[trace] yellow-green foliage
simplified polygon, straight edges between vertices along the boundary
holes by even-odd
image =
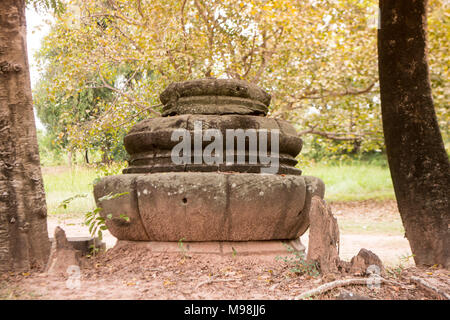
[[[59,138],[71,147],[82,148],[90,144],[98,148],[117,141],[127,129],[140,119],[156,115],[151,106],[159,103],[158,96],[169,83],[208,76],[227,78],[239,78],[254,82],[272,94],[271,115],[289,120],[301,131],[319,136],[317,143],[333,152],[347,152],[357,146],[358,151],[383,149],[379,94],[376,38],[378,0],[301,1],[293,0],[219,0],[68,0],[67,10],[61,16],[56,16],[50,34],[45,38],[39,57],[44,79],[37,90],[37,105],[58,105],[59,117],[64,129]],[[448,95],[445,91],[450,61],[448,53],[449,11],[442,0],[430,0],[429,30],[430,66],[434,98],[442,129],[448,128]],[[95,101],[87,100],[80,113],[80,99],[92,88],[109,90],[112,95],[108,99],[97,96]],[[330,137],[341,142],[332,144]]]

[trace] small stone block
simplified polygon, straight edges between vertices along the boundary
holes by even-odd
[[[101,251],[105,251],[106,249],[106,244],[98,239],[99,238],[85,237],[68,237],[67,239],[70,244],[72,245],[75,250],[79,250],[83,256],[91,253],[94,243],[95,241],[95,248],[99,249]],[[54,242],[54,238],[50,238],[50,242]]]
[[[273,241],[257,241],[227,242],[217,241],[195,242],[170,242],[148,241],[140,241],[118,240],[116,245],[121,247],[129,245],[144,247],[148,249],[149,251],[157,253],[175,253],[198,254],[238,255],[246,256],[259,255],[274,256],[286,254],[288,252],[286,247],[281,240]],[[291,243],[290,239],[285,242]]]

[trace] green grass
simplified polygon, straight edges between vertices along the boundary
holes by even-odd
[[[83,167],[75,167],[61,172],[57,170],[53,173],[51,168],[45,170],[43,176],[47,202],[48,211],[50,215],[55,215],[67,217],[81,217],[85,213],[95,208],[95,204],[93,196],[93,187],[92,182],[99,176],[95,169]],[[65,210],[59,205],[65,200],[71,197],[86,194],[86,197],[77,198],[70,202]]]
[[[329,201],[352,201],[372,199],[382,200],[387,199],[394,199],[394,193],[389,169],[385,166],[361,163],[354,163],[352,164],[326,164],[328,165],[316,164],[302,168],[304,175],[309,175],[319,177],[324,181],[326,188],[325,199]]]

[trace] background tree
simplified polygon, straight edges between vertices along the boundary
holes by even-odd
[[[314,147],[306,151],[336,155],[370,151],[379,152],[384,148],[381,123],[376,46],[376,24],[370,22],[376,18],[377,0],[302,1],[286,0],[277,1],[157,0],[108,1],[93,0],[77,1],[69,1],[72,7],[55,20],[39,54],[46,81],[41,83],[45,99],[50,100],[58,96],[68,101],[79,92],[92,88],[104,88],[111,91],[114,98],[104,102],[94,117],[80,123],[72,111],[64,118],[67,124],[65,136],[73,147],[81,149],[84,142],[108,132],[113,137],[120,137],[119,129],[125,131],[141,119],[158,115],[159,94],[170,82],[200,78],[208,75],[224,78],[240,78],[256,83],[272,94],[271,116],[283,118],[293,123],[306,140],[306,146],[314,143]],[[431,7],[431,41],[435,49],[431,58],[433,86],[442,128],[448,127],[445,104],[445,83],[450,63],[444,46],[446,34],[438,28],[446,28],[443,2],[439,0],[433,0]]]
[[[80,131],[76,141],[71,141],[74,135],[69,135],[67,128],[75,125],[79,128],[102,115],[104,103],[111,103],[114,97],[111,90],[103,88],[87,88],[70,97],[65,97],[63,92],[57,92],[56,97],[49,97],[47,92],[43,92],[45,77],[40,79],[40,85],[34,90],[34,105],[37,111],[38,116],[45,127],[46,131],[46,136],[53,141],[52,150],[56,151],[69,150],[73,150],[76,142],[76,149],[84,150],[86,155],[90,149],[102,150],[102,157],[105,163],[114,156],[116,160],[121,160],[124,156],[124,151],[122,153],[115,150],[117,148],[123,149],[122,141],[124,134],[120,127],[116,132],[120,135],[114,136],[107,132],[97,135],[84,134]],[[88,162],[89,156],[85,157],[85,161]]]
[[[439,264],[448,268],[450,264],[450,202],[449,197],[450,175],[450,166],[439,128],[433,103],[427,59],[427,0],[400,1],[380,0],[381,24],[378,36],[379,64],[382,116],[387,155],[398,205],[407,236],[417,265],[429,265]]]
[[[325,139],[333,139],[340,142],[335,149],[347,142],[351,151],[364,135],[363,148],[381,148],[381,129],[379,123],[365,125],[377,109],[374,102],[376,75],[376,57],[373,52],[365,56],[360,50],[374,46],[375,29],[361,28],[367,22],[365,7],[357,5],[357,1],[343,1],[338,5],[328,3],[318,6],[308,2],[286,1],[269,2],[261,1],[244,2],[228,1],[133,1],[129,2],[107,1],[108,6],[99,1],[83,1],[80,5],[77,27],[73,28],[74,11],[68,11],[53,26],[51,33],[45,40],[40,55],[45,74],[50,75],[48,83],[42,83],[50,99],[61,91],[69,98],[78,90],[95,87],[109,88],[118,99],[106,103],[99,117],[83,124],[73,121],[67,131],[75,145],[108,131],[113,132],[118,128],[128,128],[141,118],[156,115],[146,109],[159,103],[158,94],[171,82],[213,75],[217,77],[242,78],[264,87],[273,94],[272,115],[285,118],[297,124],[304,134],[312,133],[322,138],[322,146]],[[362,58],[356,71],[350,58]],[[369,73],[359,71],[364,63],[372,66]],[[123,68],[135,71],[124,81]],[[334,39],[336,43],[330,46],[322,39]],[[51,68],[58,69],[56,73],[46,71]],[[323,121],[327,119],[335,119],[334,123]],[[346,97],[353,97],[352,104]],[[350,48],[349,43],[359,49]]]
[[[26,270],[33,266],[42,266],[46,264],[50,247],[47,230],[47,211],[41,173],[32,99],[26,40],[26,29],[25,8],[26,4],[24,0],[3,0],[0,4],[0,270]],[[53,1],[48,3],[44,2],[35,2],[36,4],[53,5],[55,9],[57,4]]]

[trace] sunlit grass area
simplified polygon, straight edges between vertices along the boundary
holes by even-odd
[[[44,185],[46,194],[48,211],[49,215],[81,216],[88,211],[92,210],[95,206],[95,202],[93,196],[93,181],[99,176],[95,169],[91,168],[75,166],[71,168],[59,167],[52,168],[50,167],[44,168],[43,173]],[[78,197],[69,202],[65,210],[61,205],[64,200],[77,196]]]
[[[325,165],[321,164],[314,164],[302,168],[304,175],[310,175],[318,177],[322,179],[326,186],[325,198],[329,201],[351,201],[373,199],[394,199],[394,195],[391,177],[388,167],[384,166],[354,162],[353,164],[329,164]]]

